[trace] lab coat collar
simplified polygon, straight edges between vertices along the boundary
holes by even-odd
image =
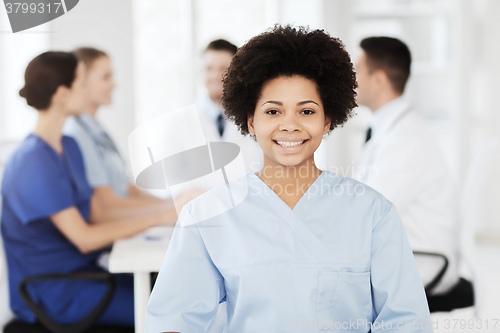
[[[374,113],[371,123],[372,137],[378,136],[386,131],[391,125],[402,113],[407,111],[411,107],[411,103],[407,99],[401,96],[394,99],[377,110]]]
[[[98,122],[95,118],[90,115],[91,114],[87,112],[78,116],[78,117],[94,135],[99,135],[105,132],[101,125]]]
[[[218,116],[222,113],[224,116],[223,109],[220,108],[218,104],[214,103],[209,96],[206,96],[204,100],[204,113],[205,111],[207,117],[215,122],[216,124]]]

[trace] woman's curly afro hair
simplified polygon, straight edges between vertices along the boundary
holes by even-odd
[[[353,114],[353,110],[357,105],[355,101],[357,84],[351,60],[341,41],[337,38],[332,37],[322,30],[310,30],[304,27],[296,27],[275,25],[274,27],[251,39],[237,51],[229,67],[223,76],[223,90],[222,103],[226,116],[236,124],[243,135],[248,135],[247,118],[253,116],[264,83],[281,76],[289,77],[295,75],[302,76],[315,82],[324,107],[325,116],[331,120],[330,132],[336,127],[345,123]]]

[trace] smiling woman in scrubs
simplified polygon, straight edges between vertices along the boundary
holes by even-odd
[[[92,190],[87,182],[81,154],[76,143],[72,138],[62,135],[62,127],[67,116],[79,114],[84,110],[84,93],[85,67],[73,54],[62,52],[46,52],[33,59],[25,71],[25,85],[19,93],[39,113],[36,128],[24,140],[6,165],[2,187],[2,206],[1,229],[8,265],[11,307],[18,319],[27,322],[35,322],[36,318],[23,301],[18,291],[19,283],[25,278],[31,276],[100,271],[95,262],[101,251],[115,240],[130,236],[147,228],[159,224],[169,216],[155,214],[132,219],[108,221],[89,218]],[[60,280],[29,284],[28,290],[32,298],[47,315],[62,324],[72,324],[83,318],[93,310],[106,291],[107,286],[97,281],[75,280]],[[102,324],[133,325],[133,292],[132,281],[129,276],[116,275],[116,288],[112,300],[98,322]]]
[[[200,218],[215,202],[224,200],[225,186],[216,187],[187,204],[182,211],[148,305],[146,332],[203,332],[211,325],[221,301],[227,301],[226,332],[324,332],[328,331],[373,332],[400,329],[411,332],[432,332],[429,313],[421,280],[401,222],[394,206],[379,193],[357,181],[315,167],[314,154],[323,137],[350,117],[355,106],[355,76],[350,58],[340,41],[319,30],[276,26],[275,28],[249,40],[236,54],[224,78],[223,104],[227,115],[239,126],[241,133],[253,135],[264,151],[264,167],[257,174],[251,173],[232,182],[231,192],[236,193],[245,188],[249,190],[244,200],[233,208],[207,219]]]

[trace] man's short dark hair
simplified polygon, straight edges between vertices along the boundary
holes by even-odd
[[[227,51],[231,53],[232,55],[236,54],[238,47],[226,40],[222,39],[218,39],[209,43],[205,51],[211,50],[220,51]]]
[[[362,40],[360,44],[361,47],[367,56],[367,62],[369,70],[373,71],[377,69],[382,69],[387,75],[394,90],[402,94],[404,91],[406,83],[410,75],[411,57],[410,51],[406,44],[396,38],[384,37],[370,37]]]

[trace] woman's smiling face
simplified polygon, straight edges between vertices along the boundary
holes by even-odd
[[[249,117],[248,124],[250,134],[255,135],[258,142],[265,154],[264,159],[265,165],[299,166],[309,160],[314,160],[314,153],[321,143],[323,135],[328,133],[330,126],[330,120],[325,117],[323,105],[315,82],[301,76],[296,75],[289,77],[282,76],[267,82],[263,85],[260,98],[258,99],[253,117]]]

